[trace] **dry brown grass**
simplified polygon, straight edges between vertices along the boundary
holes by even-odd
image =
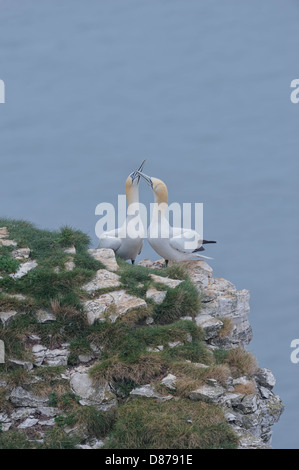
[[[148,308],[140,308],[132,310],[131,311],[121,317],[120,320],[124,324],[129,327],[133,327],[137,325],[139,325],[145,322],[145,321],[148,317],[152,316],[152,309]]]
[[[22,367],[17,367],[9,370],[9,372],[5,375],[5,379],[10,386],[18,386],[23,385],[30,382],[32,375]]]
[[[252,382],[250,382],[246,384],[237,384],[234,388],[234,393],[238,393],[244,395],[251,395],[256,393],[256,388],[254,383]]]
[[[59,318],[63,320],[66,319],[71,318],[82,317],[82,313],[74,307],[68,306],[62,306],[59,301],[59,300],[55,299],[50,301],[51,309],[52,313]]]
[[[216,380],[221,385],[225,387],[227,380],[230,376],[231,372],[227,364],[219,365],[214,365],[207,368],[199,368],[195,365],[191,363],[183,362],[174,363],[171,367],[171,373],[177,376],[176,389],[177,387],[177,394],[183,397],[189,396],[191,391],[201,386],[205,383],[206,379],[211,378]]]
[[[46,382],[37,382],[36,384],[32,384],[31,389],[32,392],[39,396],[44,397],[48,397],[50,393],[55,393],[59,396],[64,394],[70,392],[70,388],[69,383],[67,380],[59,380],[61,381],[56,380],[58,381]]]
[[[203,381],[205,380],[205,376],[207,369],[197,367],[194,363],[185,361],[182,361],[178,362],[174,362],[171,366],[171,373],[179,377],[183,377],[187,376],[195,380],[199,381]]]
[[[215,365],[208,368],[210,369],[203,369],[206,371],[204,375],[205,379],[209,378],[217,380],[218,383],[224,387],[226,386],[228,378],[231,376],[231,371],[228,365],[224,364],[220,365]]]
[[[218,337],[221,338],[228,337],[232,331],[234,325],[232,319],[230,318],[221,318],[220,320],[222,321],[223,325],[219,333],[218,332]]]
[[[176,394],[177,395],[184,398],[188,398],[190,394],[193,390],[195,390],[201,386],[204,382],[193,379],[187,376],[183,377],[179,377],[176,382],[175,386],[177,391]]]
[[[55,299],[54,299],[50,301],[51,308],[53,313],[55,314],[60,313],[61,309],[61,306],[59,300]]]
[[[257,371],[258,367],[256,359],[253,354],[239,346],[238,347],[229,351],[227,358],[227,363],[231,369],[232,375],[234,378],[245,375],[250,376],[254,375]]]

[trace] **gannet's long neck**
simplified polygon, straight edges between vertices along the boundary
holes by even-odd
[[[139,192],[138,185],[131,185],[131,187],[130,188],[126,188],[126,194],[127,204],[128,206],[135,203],[139,203]]]
[[[130,187],[126,187],[126,191],[127,209],[127,214],[130,215],[136,215],[136,210],[140,209],[139,208],[139,192],[138,185],[137,185],[132,184]]]
[[[168,193],[166,185],[161,181],[156,187],[153,191],[154,193],[154,206],[152,216],[152,222],[155,222],[159,220],[165,216],[165,212],[167,211],[168,207]]]

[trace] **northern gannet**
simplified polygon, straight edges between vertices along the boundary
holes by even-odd
[[[197,232],[191,229],[185,229],[181,227],[171,227],[168,220],[165,216],[168,206],[168,192],[166,184],[162,180],[145,175],[141,171],[137,171],[140,176],[146,181],[153,191],[155,202],[150,224],[148,230],[148,240],[151,246],[160,256],[164,258],[167,266],[169,261],[180,261],[198,258],[213,259],[200,254],[204,249],[203,244],[212,243],[217,243],[214,241],[202,240]]]
[[[139,212],[139,189],[138,189],[140,177],[138,172],[143,170],[145,159],[139,168],[129,175],[126,181],[125,186],[127,205],[127,215],[125,220],[121,227],[102,233],[99,238],[98,248],[110,248],[120,257],[126,260],[131,260],[133,265],[138,254],[140,254],[143,246],[144,233],[144,229]],[[136,226],[138,230],[134,230]]]

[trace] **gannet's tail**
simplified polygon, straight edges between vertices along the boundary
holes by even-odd
[[[201,255],[202,254],[194,254],[194,256],[196,256],[198,258],[202,258],[210,260],[213,260],[214,258],[209,257]]]

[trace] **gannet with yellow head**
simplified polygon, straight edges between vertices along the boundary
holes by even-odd
[[[143,247],[144,229],[139,212],[139,186],[140,178],[139,171],[142,171],[145,163],[145,159],[137,171],[136,170],[127,177],[125,186],[127,205],[127,216],[122,226],[114,230],[107,231],[100,235],[99,240],[98,248],[110,248],[120,257],[126,260],[131,260],[133,265],[137,256],[137,255],[141,253]],[[138,231],[136,231],[136,226]]]
[[[171,227],[165,215],[168,208],[168,190],[166,184],[158,178],[150,177],[138,170],[138,173],[146,182],[151,188],[154,194],[154,198],[155,202],[151,219],[150,225],[148,229],[148,240],[151,246],[160,256],[164,258],[167,266],[169,260],[176,261],[190,260],[196,258],[213,259],[200,254],[204,249],[203,244],[212,243],[217,243],[214,241],[202,240],[200,236],[195,230],[189,229],[185,229],[181,227]]]

